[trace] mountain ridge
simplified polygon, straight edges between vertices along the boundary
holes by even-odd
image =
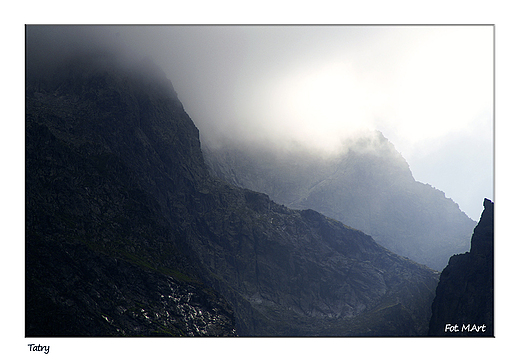
[[[205,161],[213,175],[238,186],[269,194],[275,201],[296,209],[313,209],[371,235],[377,242],[394,252],[441,271],[451,255],[469,250],[469,242],[475,222],[460,210],[458,206],[441,191],[415,180],[406,161],[379,131],[364,138],[346,141],[343,151],[331,156],[322,155],[300,147],[271,150],[268,145],[248,148],[230,142],[219,146],[203,145]]]

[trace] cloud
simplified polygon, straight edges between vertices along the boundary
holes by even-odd
[[[205,60],[220,66],[201,67],[198,76],[210,84],[201,88],[196,102],[205,102],[207,111],[193,108],[192,115],[203,132],[214,137],[222,134],[239,138],[271,138],[278,141],[291,139],[325,148],[340,144],[340,140],[363,128],[380,129],[403,149],[411,150],[425,140],[459,131],[467,127],[483,112],[492,113],[492,27],[315,27],[240,27],[228,29],[233,35],[226,44],[227,53],[215,47],[211,60]],[[218,27],[210,31],[223,37],[230,35]],[[190,96],[186,100],[188,110],[192,101]]]
[[[149,56],[164,70],[206,142],[218,143],[224,140],[239,140],[245,143],[288,145],[299,143],[330,152],[343,144],[341,140],[372,129],[378,129],[390,140],[409,162],[413,172],[418,162],[432,160],[432,153],[440,153],[436,146],[448,138],[472,139],[473,144],[492,141],[493,89],[493,27],[489,26],[101,26],[88,27],[59,27],[31,28],[27,37],[37,36],[53,49],[42,60],[34,69],[54,62],[55,56],[80,49],[105,48],[113,49],[129,58]],[[482,177],[474,172],[463,177],[452,177],[445,172],[446,184],[461,184],[472,182],[465,177]],[[438,178],[433,161],[430,173],[426,164],[420,172],[423,183]],[[451,148],[455,152],[465,153],[459,158],[472,157],[470,149]],[[492,196],[474,193],[475,200]],[[444,153],[443,162],[451,163],[449,155]],[[44,48],[33,42],[34,51]],[[486,169],[486,181],[493,171]],[[474,126],[482,122],[485,127]]]

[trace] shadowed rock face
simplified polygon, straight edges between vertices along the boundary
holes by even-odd
[[[485,198],[484,203],[484,210],[471,238],[471,251],[464,254],[452,256],[447,267],[442,272],[434,301],[432,305],[432,315],[429,328],[429,335],[436,336],[494,336],[493,320],[494,312],[494,279],[493,275],[494,265],[494,203]]]
[[[178,100],[170,83],[154,65],[148,62],[135,66],[120,67],[104,54],[64,63],[57,73],[42,80],[32,79],[26,85],[26,335],[351,335],[426,335],[438,273],[395,254],[377,244],[370,236],[311,210],[291,210],[272,201],[264,194],[236,187],[210,177],[201,152],[198,131]]]
[[[236,335],[234,315],[229,304],[213,289],[205,286],[197,276],[200,265],[189,251],[173,219],[164,216],[172,214],[168,209],[185,208],[181,199],[190,192],[196,179],[205,176],[202,160],[196,129],[176,98],[172,86],[152,67],[124,71],[111,64],[111,58],[102,57],[64,63],[60,71],[43,82],[27,83],[26,114],[26,336],[169,336]]]
[[[37,240],[34,235],[28,245],[30,251],[26,265],[28,272],[26,283],[26,336],[231,336],[235,335],[233,311],[225,301],[214,292],[195,283],[183,281],[178,275],[155,271],[151,268],[146,268],[118,257],[111,257],[95,252],[83,245],[74,245],[66,241],[57,241],[49,238]]]

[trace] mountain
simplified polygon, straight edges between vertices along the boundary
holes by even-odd
[[[432,305],[432,315],[429,328],[429,335],[436,336],[494,336],[494,203],[485,198],[483,211],[479,223],[475,228],[471,241],[471,250],[466,253],[452,256],[447,267],[442,271],[439,283],[436,290],[436,296]]]
[[[215,335],[228,336],[236,334],[234,315],[231,307],[215,290],[204,285],[196,275],[199,267],[181,240],[180,232],[164,215],[164,202],[171,203],[173,207],[183,207],[179,199],[205,171],[197,139],[197,131],[176,100],[173,89],[150,63],[131,78],[120,71],[113,58],[107,55],[76,58],[62,65],[48,78],[27,79],[26,95],[26,336],[82,336]],[[149,188],[149,184],[161,184],[163,187]],[[177,114],[175,123],[170,121],[172,116]]]
[[[444,193],[428,185],[415,181],[406,161],[379,131],[351,140],[345,140],[344,148],[336,155],[325,155],[311,151],[302,146],[282,149],[271,145],[243,147],[239,142],[229,142],[216,146],[207,145],[203,148],[205,160],[214,175],[235,185],[266,193],[277,202],[296,209],[313,209],[341,222],[371,235],[375,241],[396,253],[437,270],[442,270],[452,255],[469,250],[469,242],[475,222],[465,215],[452,200],[445,197]]]
[[[26,89],[26,336],[178,335],[249,336],[357,335],[388,336],[426,335],[439,273],[389,251],[364,233],[311,210],[293,210],[275,203],[265,194],[234,186],[211,176],[203,157],[197,128],[184,110],[170,82],[162,71],[150,61],[124,62],[106,52],[87,52],[59,61],[43,71],[27,72]],[[39,59],[28,43],[28,64]]]

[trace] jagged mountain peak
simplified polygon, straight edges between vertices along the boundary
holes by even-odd
[[[268,148],[249,148],[230,143],[226,146],[218,148],[204,147],[205,160],[214,175],[234,184],[269,194],[275,201],[297,209],[314,209],[372,236],[379,243],[393,251],[437,270],[442,270],[451,255],[468,250],[471,231],[476,224],[461,211],[459,207],[441,191],[416,181],[407,162],[390,141],[379,130],[371,133],[366,132],[356,137],[345,139],[342,151],[328,156],[303,148],[291,148],[285,152]]]
[[[481,254],[486,254],[493,253],[493,242],[494,226],[493,222],[494,212],[494,204],[490,199],[485,198],[483,203],[484,209],[481,215],[479,222],[475,228],[473,236],[471,242],[471,248],[470,253]]]

